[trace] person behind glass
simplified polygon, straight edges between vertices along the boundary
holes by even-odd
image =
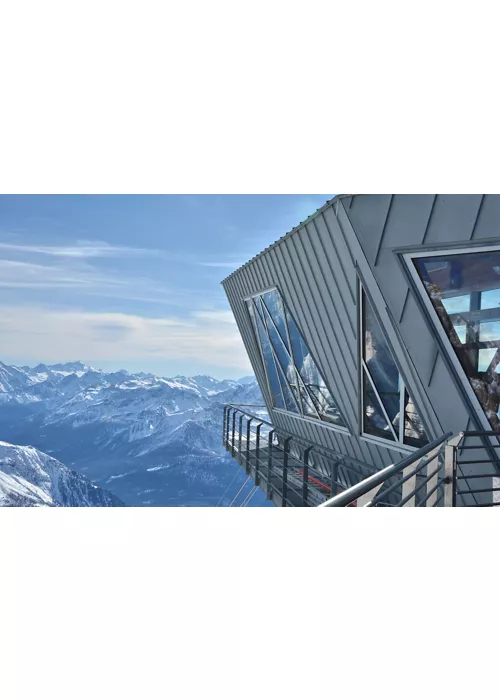
[[[380,341],[372,331],[370,335],[371,348],[372,352],[370,357],[366,362],[368,370],[372,378],[385,410],[393,426],[397,423],[399,417],[400,405],[399,380],[399,372],[396,366],[388,348],[385,343]]]

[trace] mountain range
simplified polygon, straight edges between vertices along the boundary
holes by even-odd
[[[124,369],[114,372],[105,372],[78,361],[50,365],[40,364],[34,367],[8,365],[0,362],[0,440],[5,440],[11,452],[6,458],[23,462],[29,458],[40,461],[41,469],[49,467],[85,478],[98,498],[120,501],[127,506],[199,506],[228,505],[245,481],[245,474],[222,446],[222,418],[224,405],[228,403],[264,404],[254,377],[244,377],[240,380],[218,380],[206,375],[166,378],[143,372],[132,374]],[[248,502],[248,506],[271,505],[259,489]],[[16,476],[38,487],[34,473],[18,472]],[[248,482],[237,499],[237,505],[248,495],[252,484]],[[72,505],[68,502],[59,502],[53,489],[45,488],[56,505]],[[8,472],[0,460],[0,476]],[[105,505],[109,503],[83,503],[81,505]],[[83,488],[74,481],[74,489]]]

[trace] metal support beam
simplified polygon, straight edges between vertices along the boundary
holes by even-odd
[[[287,503],[287,489],[288,467],[289,447],[291,438],[287,437],[283,443],[283,459],[282,482],[282,507],[286,507]]]
[[[456,446],[450,443],[445,448],[445,471],[444,494],[444,507],[456,507]]]
[[[338,491],[338,477],[339,465],[339,461],[335,461],[332,467],[331,480],[331,496],[335,496]]]
[[[302,505],[307,507],[308,503],[309,472],[309,454],[313,447],[306,447],[303,452],[303,473],[302,496]]]

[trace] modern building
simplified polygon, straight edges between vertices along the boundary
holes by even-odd
[[[500,419],[500,195],[340,195],[329,201],[305,221],[228,276],[222,283],[265,401],[268,417],[264,422],[257,407],[227,406],[224,415],[224,444],[277,505],[317,505],[338,498],[332,505],[345,505],[339,494],[346,492],[357,505],[492,505],[497,501]]]

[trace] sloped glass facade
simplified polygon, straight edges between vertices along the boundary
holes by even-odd
[[[251,321],[260,350],[274,407],[306,417],[328,422],[343,428],[347,427],[338,407],[321,374],[300,331],[277,289],[273,289],[246,300]]]
[[[476,251],[464,252],[413,258],[413,262],[430,301],[448,338],[454,353],[462,368],[493,429],[500,433],[500,250]]]
[[[412,400],[405,386],[382,329],[361,286],[360,294],[361,298],[362,378],[362,397],[363,433],[408,446],[420,447],[428,442],[423,424]]]

